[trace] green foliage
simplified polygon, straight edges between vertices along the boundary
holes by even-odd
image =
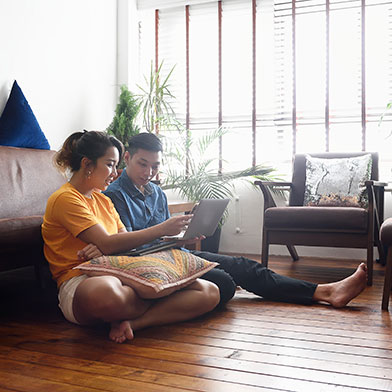
[[[379,120],[379,124],[378,124],[380,127],[382,120],[383,122],[384,117],[386,114],[386,113],[390,111],[392,107],[392,102],[389,102],[386,107],[384,111]]]
[[[261,165],[248,168],[243,170],[219,173],[217,169],[218,162],[218,158],[208,158],[213,155],[208,153],[209,148],[217,144],[220,137],[230,131],[224,128],[217,128],[196,139],[190,131],[181,130],[173,139],[164,138],[166,157],[169,162],[165,162],[163,173],[163,178],[162,189],[172,189],[182,197],[189,201],[196,202],[203,198],[215,199],[226,198],[232,199],[235,191],[234,180],[239,179],[243,179],[257,175],[259,179],[268,180],[270,181],[275,179],[273,174],[275,169]],[[184,162],[188,162],[187,168]],[[227,218],[225,215],[223,221]]]
[[[389,102],[386,107],[383,113],[380,117],[378,125],[380,127],[382,122],[383,122],[385,114],[386,115],[390,110],[391,112],[392,106],[392,102]],[[392,134],[392,129],[385,137],[386,139],[390,137]]]
[[[163,61],[155,72],[152,61],[151,64],[150,74],[148,77],[144,76],[145,86],[137,85],[141,92],[137,97],[140,106],[143,124],[143,128],[149,132],[156,132],[163,128],[168,128],[173,124],[177,123],[174,111],[171,105],[171,101],[175,99],[174,95],[171,93],[170,88],[169,80],[173,72],[175,67],[171,68],[168,74],[164,79],[162,76],[162,69]]]
[[[128,145],[128,140],[133,136],[139,133],[140,129],[136,123],[136,118],[138,114],[140,109],[140,105],[137,99],[133,93],[129,91],[125,85],[122,85],[118,103],[115,111],[115,115],[111,123],[107,129],[108,133],[115,136],[117,138],[126,146]]]
[[[243,170],[222,173],[218,173],[218,159],[215,154],[209,154],[208,150],[217,144],[222,136],[230,131],[221,127],[202,134],[196,137],[177,120],[171,104],[176,99],[170,89],[170,79],[175,67],[171,68],[166,77],[162,76],[163,61],[157,70],[154,70],[152,62],[149,77],[144,76],[145,86],[138,86],[140,93],[136,95],[132,94],[125,86],[121,86],[121,93],[113,121],[106,131],[115,136],[127,146],[128,139],[141,131],[136,124],[137,116],[142,121],[144,130],[149,132],[166,131],[160,134],[164,146],[164,169],[162,177],[162,190],[172,189],[185,199],[196,202],[203,198],[217,199],[222,198],[234,198],[234,180],[258,176],[257,178],[268,181],[274,180],[273,168],[260,165]]]

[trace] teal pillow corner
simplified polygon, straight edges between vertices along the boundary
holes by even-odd
[[[41,129],[37,120],[29,104],[17,82],[14,81],[11,91],[3,112],[0,118],[0,145],[18,147],[39,149],[50,150],[50,145]]]

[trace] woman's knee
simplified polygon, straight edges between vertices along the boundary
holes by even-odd
[[[132,288],[123,285],[117,278],[106,276],[104,277],[94,277],[87,279],[79,285],[75,293],[74,304],[74,310],[79,314],[79,318],[85,315],[99,320],[108,321],[114,320],[123,315],[128,315],[131,319],[134,311],[136,317],[143,310],[139,309],[143,304],[143,301],[139,298]]]
[[[205,307],[205,312],[208,312],[214,309],[220,302],[220,291],[217,285],[211,282],[205,280],[201,280],[200,283],[202,287],[201,292],[202,290],[203,298],[203,303]]]

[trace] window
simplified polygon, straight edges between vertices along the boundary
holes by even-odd
[[[240,169],[256,164],[271,162],[277,167],[291,167],[292,155],[297,152],[342,151],[378,151],[388,170],[392,163],[392,137],[387,137],[392,129],[392,116],[388,112],[379,126],[379,120],[388,102],[392,101],[392,3],[388,0],[241,0],[201,1],[195,5],[184,5],[178,0],[175,6],[166,6],[164,1],[157,2],[157,8],[144,9],[140,1],[139,14],[140,70],[148,70],[144,64],[163,61],[166,74],[175,64],[172,80],[172,90],[177,99],[174,104],[177,117],[194,132],[202,132],[221,125],[231,129],[216,149],[223,169]]]

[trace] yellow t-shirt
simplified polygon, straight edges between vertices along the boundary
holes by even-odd
[[[110,235],[118,233],[119,230],[124,227],[116,210],[113,204],[109,198],[100,192],[93,192],[91,199],[84,196],[73,187],[70,183],[66,183],[49,197],[47,204],[42,226],[42,233],[44,241],[44,253],[46,258],[49,263],[51,272],[53,277],[57,282],[58,288],[65,281],[75,276],[83,274],[80,270],[71,269],[81,263],[77,256],[77,252],[88,245],[77,237],[81,232],[97,224],[102,225]]]

